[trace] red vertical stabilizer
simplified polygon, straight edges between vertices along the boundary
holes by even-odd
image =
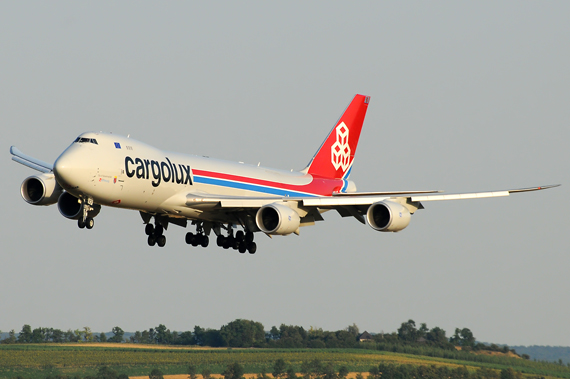
[[[337,179],[347,179],[351,170],[362,127],[368,106],[370,97],[362,95],[356,95],[350,104],[335,125],[311,161],[307,169],[307,173],[316,176]]]

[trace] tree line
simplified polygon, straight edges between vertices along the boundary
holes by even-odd
[[[125,342],[123,338],[125,332],[120,328],[115,326],[112,330],[113,336],[108,339],[104,333],[97,334],[93,333],[89,327],[85,327],[81,329],[63,331],[60,329],[41,327],[36,328],[32,330],[31,325],[25,324],[18,334],[12,329],[6,338],[0,341],[0,343],[6,344],[27,343],[65,343],[88,342],[116,342],[118,343]]]
[[[490,350],[517,353],[507,346],[487,345],[478,342],[469,328],[456,328],[454,334],[448,338],[446,331],[439,327],[428,328],[424,322],[418,328],[413,320],[404,321],[396,332],[371,334],[365,333],[361,334],[358,327],[354,324],[338,331],[325,331],[321,328],[306,329],[301,326],[281,324],[279,327],[273,326],[268,332],[260,322],[241,319],[237,319],[217,329],[203,328],[195,325],[193,330],[184,332],[172,331],[163,324],[141,331],[137,331],[126,338],[123,329],[117,326],[112,329],[112,336],[108,337],[105,333],[93,333],[88,326],[81,329],[63,331],[59,329],[41,327],[32,329],[30,325],[24,325],[18,334],[13,329],[2,342],[6,344],[17,343],[30,343],[103,342],[172,345],[191,345],[217,347],[298,348],[353,348],[376,346],[425,346],[439,349],[455,351],[458,346],[463,350]],[[527,355],[522,357],[528,359]]]

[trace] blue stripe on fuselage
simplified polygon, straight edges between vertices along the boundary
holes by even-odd
[[[293,197],[303,196],[307,196],[316,197],[317,195],[301,192],[292,191],[288,190],[271,187],[267,187],[263,186],[240,182],[226,180],[194,175],[194,182],[197,183],[213,185],[224,187],[253,191],[268,194]]]

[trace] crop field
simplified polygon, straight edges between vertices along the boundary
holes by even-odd
[[[331,362],[335,367],[346,366],[350,372],[367,372],[373,366],[382,363],[447,366],[451,368],[465,366],[472,371],[482,367],[497,369],[512,367],[516,370],[535,375],[565,378],[570,378],[570,369],[566,367],[516,359],[509,359],[510,365],[500,364],[462,361],[431,357],[360,349],[215,349],[193,348],[156,348],[151,345],[139,346],[110,347],[109,345],[83,344],[74,346],[45,344],[27,345],[0,345],[0,378],[13,378],[20,376],[30,379],[43,378],[49,375],[83,376],[95,374],[100,366],[110,366],[119,373],[124,373],[130,376],[145,376],[154,368],[159,368],[164,374],[185,374],[189,365],[196,366],[199,373],[204,367],[219,375],[230,363],[239,362],[244,368],[246,373],[271,372],[274,362],[280,358],[299,372],[302,363],[317,360],[325,364]]]

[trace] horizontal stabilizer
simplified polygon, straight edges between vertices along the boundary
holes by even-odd
[[[14,146],[10,146],[10,152],[13,156],[11,159],[21,164],[38,171],[46,173],[53,171],[53,165],[27,155],[23,153],[18,149]]]

